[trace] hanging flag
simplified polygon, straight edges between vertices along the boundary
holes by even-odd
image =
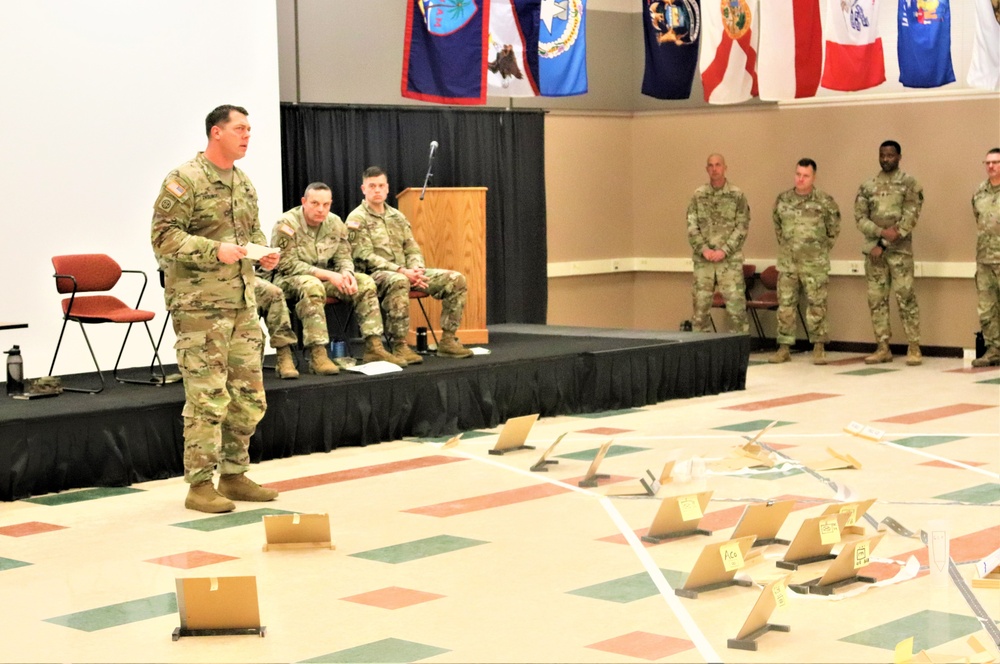
[[[702,44],[700,58],[701,76],[706,102],[722,104],[737,103],[758,95],[758,85],[756,71],[756,17],[757,0],[708,0],[702,13]]]
[[[541,0],[491,0],[489,16],[489,46],[487,52],[487,80],[490,94],[518,97],[539,95],[538,82],[538,47],[539,21]]]
[[[485,53],[488,35],[486,17],[489,12],[490,0],[408,0],[401,87],[402,97],[444,104],[485,104],[487,90]]]
[[[949,0],[898,0],[898,33],[897,50],[900,73],[899,81],[906,87],[917,88],[930,88],[939,87],[955,81],[951,55],[951,21]]]
[[[977,26],[971,64],[967,78],[969,86],[991,90],[1000,90],[1000,0],[970,0],[975,7]]]
[[[660,99],[689,99],[698,59],[698,46],[701,27],[699,0],[641,0],[645,41],[645,68],[641,91],[645,95]]]
[[[819,0],[764,0],[759,7],[759,51],[758,72],[760,99],[775,101],[816,96],[822,70],[823,51],[821,15]]]
[[[586,0],[541,0],[538,50],[539,54],[539,89],[543,96],[567,96],[585,94],[588,90],[586,58]]]
[[[882,43],[878,30],[878,5],[881,0],[828,0],[826,58],[821,85],[825,88],[842,91],[854,91],[868,89],[886,81]]]

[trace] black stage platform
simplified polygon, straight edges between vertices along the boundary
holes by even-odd
[[[491,326],[489,354],[460,360],[429,356],[424,363],[399,372],[371,378],[348,371],[328,377],[303,374],[298,380],[279,380],[265,370],[268,410],[252,440],[250,452],[253,462],[417,436],[439,436],[498,425],[511,417],[535,413],[548,416],[605,411],[744,389],[750,350],[749,336],[649,332],[520,325]],[[112,487],[183,474],[181,409],[184,401],[181,383],[159,386],[117,384],[108,374],[106,391],[96,395],[66,393],[54,398],[29,401],[0,400],[0,500],[7,501],[80,487]],[[92,374],[64,378],[66,385],[97,377]]]

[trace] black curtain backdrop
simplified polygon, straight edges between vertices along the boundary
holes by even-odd
[[[486,186],[487,323],[545,323],[547,307],[546,206],[544,176],[544,113],[540,111],[480,110],[298,104],[281,104],[284,209],[299,206],[303,190],[311,181],[327,182],[334,194],[332,211],[343,218],[362,201],[361,174],[366,167],[377,164],[387,171],[392,195],[388,202],[396,207],[395,194],[409,187],[421,188],[427,171],[430,141],[438,141],[430,186],[445,187]],[[263,222],[265,233],[270,233],[270,224]]]

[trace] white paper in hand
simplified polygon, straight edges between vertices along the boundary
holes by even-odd
[[[263,257],[271,254],[280,253],[280,249],[268,247],[267,246],[254,243],[249,243],[244,247],[247,251],[246,258],[256,261],[258,261]]]

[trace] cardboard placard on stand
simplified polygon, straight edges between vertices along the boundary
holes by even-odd
[[[846,511],[835,514],[815,517],[804,520],[790,544],[783,559],[776,562],[776,566],[783,569],[796,570],[803,565],[837,558],[830,553],[835,545],[840,542],[840,534],[850,516]]]
[[[248,635],[255,634],[264,637],[267,629],[260,624],[256,578],[251,576],[226,577],[176,578],[176,592],[180,626],[173,631],[172,640],[176,641],[183,636]]]
[[[863,517],[876,499],[873,498],[862,501],[857,501],[837,503],[826,506],[822,515],[830,515],[843,512],[849,515],[844,527],[841,529],[842,533],[856,535],[864,535],[864,530],[863,526],[856,525]]]
[[[598,479],[608,479],[610,476],[606,474],[599,474],[597,470],[614,441],[610,440],[603,444],[599,449],[591,463],[583,479],[578,482],[578,486],[591,488],[598,486]]]
[[[538,414],[510,418],[506,421],[493,448],[487,452],[491,455],[502,455],[508,452],[526,449],[535,449],[534,446],[525,444],[532,427],[539,416]]]
[[[679,495],[664,498],[646,535],[641,538],[644,542],[653,543],[698,534],[711,536],[712,532],[698,527],[710,500],[714,490],[708,490],[697,494]]]
[[[331,541],[331,534],[328,514],[296,514],[266,515],[262,517],[265,532],[266,542],[263,547],[263,551],[318,548],[335,549]]]
[[[569,432],[565,432],[557,437],[557,438],[542,454],[538,460],[530,468],[531,471],[536,472],[548,472],[548,465],[558,464],[559,460],[551,460],[547,458],[561,441]]]
[[[754,503],[748,504],[734,530],[731,538],[735,539],[750,535],[755,535],[754,547],[776,544],[788,545],[791,541],[777,538],[777,534],[794,507],[796,501],[792,500],[784,501],[769,501],[765,503]]]
[[[458,446],[463,434],[459,433],[448,440],[443,444],[441,449],[448,449],[453,448]]]
[[[824,471],[844,469],[862,469],[862,463],[848,454],[839,452],[827,446],[826,451],[830,457],[813,461],[802,461],[801,463],[814,470],[819,471]]]
[[[976,570],[979,576],[972,579],[971,584],[973,588],[983,588],[1000,590],[1000,547],[992,553],[976,563]]]
[[[649,481],[642,477],[639,478],[640,487],[614,485],[607,488],[605,495],[615,497],[640,496],[655,496],[658,492],[663,484],[668,483],[672,481],[671,474],[676,461],[671,460],[666,463],[658,479],[647,468],[646,473],[649,478]]]
[[[871,553],[885,535],[879,534],[872,537],[848,543],[840,550],[835,559],[820,578],[803,583],[791,585],[788,587],[801,594],[831,595],[838,588],[854,583],[874,583],[878,580],[873,577],[861,576],[855,572],[869,563]]]
[[[734,585],[748,587],[753,585],[751,580],[738,580],[734,578],[738,570],[744,566],[744,559],[752,547],[754,539],[753,535],[706,545],[700,554],[687,578],[683,587],[674,591],[677,596],[694,599],[701,593]]]
[[[757,639],[771,631],[790,632],[790,626],[774,624],[768,622],[775,608],[785,606],[787,602],[787,582],[791,575],[787,575],[771,581],[765,585],[742,627],[736,637],[727,641],[727,648],[755,651],[758,649]]]

